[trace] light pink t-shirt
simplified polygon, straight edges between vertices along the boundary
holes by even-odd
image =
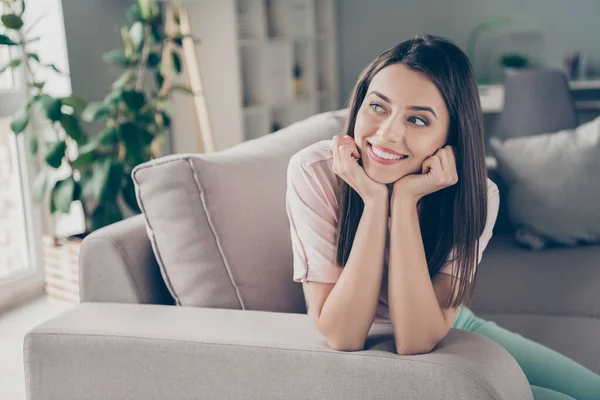
[[[293,248],[293,279],[297,282],[311,281],[329,283],[336,283],[344,269],[336,264],[336,241],[338,201],[336,197],[338,182],[332,168],[333,161],[332,148],[332,140],[324,140],[311,145],[295,154],[290,160],[287,173],[286,209],[290,223],[291,237]],[[485,229],[479,241],[479,262],[486,246],[491,238],[499,206],[499,193],[496,184],[488,179],[488,213]],[[388,231],[384,262],[384,270],[379,300],[375,320],[380,322],[389,321],[388,292],[389,232],[389,218],[388,221]],[[455,265],[449,262],[440,272],[455,276]]]

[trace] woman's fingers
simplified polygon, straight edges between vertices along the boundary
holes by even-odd
[[[450,168],[448,156],[448,151],[446,147],[439,149],[435,154],[439,159],[440,160],[440,164],[444,173],[448,172]]]
[[[439,155],[444,173],[447,178],[450,185],[455,184],[458,180],[456,164],[456,160],[453,147],[448,145],[439,150]]]
[[[430,159],[426,160],[427,162],[428,171],[433,169],[433,174],[440,185],[447,186],[455,184],[458,180],[455,157],[453,148],[449,145],[448,145],[443,148],[439,149]],[[424,171],[425,169],[425,162],[424,164]]]

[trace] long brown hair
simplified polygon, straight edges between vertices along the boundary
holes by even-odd
[[[479,250],[478,240],[484,230],[487,214],[487,173],[485,158],[482,115],[477,86],[471,65],[466,55],[455,45],[447,39],[431,35],[420,35],[400,43],[381,54],[363,70],[354,88],[349,101],[349,115],[344,128],[345,134],[354,137],[356,117],[366,95],[370,82],[379,71],[392,64],[400,63],[429,77],[443,96],[450,118],[447,144],[454,146],[459,179],[457,184],[431,194],[422,199],[419,206],[421,231],[430,278],[434,276],[449,262],[457,263],[457,279],[453,279],[451,296],[446,300],[446,307],[455,307],[471,301],[476,280],[476,268]],[[341,180],[338,198],[337,265],[344,266],[348,259],[364,207],[361,196],[345,182]]]

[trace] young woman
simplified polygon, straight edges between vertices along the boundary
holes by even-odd
[[[600,376],[554,351],[475,316],[464,304],[469,304],[476,280],[478,263],[491,236],[499,205],[498,188],[486,175],[482,118],[477,88],[471,66],[465,54],[448,40],[427,35],[402,42],[379,56],[362,72],[352,94],[344,135],[309,146],[293,156],[288,167],[287,213],[290,221],[294,255],[294,280],[302,283],[311,319],[333,349],[344,351],[361,350],[373,321],[391,321],[398,354],[406,355],[430,352],[451,328],[471,330],[491,338],[509,351],[524,370],[536,399],[600,399]]]

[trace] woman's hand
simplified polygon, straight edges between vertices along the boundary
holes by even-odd
[[[407,198],[412,201],[418,202],[421,198],[429,194],[453,185],[458,182],[458,177],[454,150],[450,144],[440,149],[422,163],[422,170],[420,174],[412,174],[405,176],[394,183],[393,192],[393,197],[398,197]]]
[[[375,199],[381,198],[386,199],[388,195],[388,190],[386,186],[376,182],[368,177],[363,167],[358,162],[360,155],[358,148],[353,138],[347,135],[343,136],[337,135],[333,137],[333,172],[346,182],[360,195],[364,202]]]

